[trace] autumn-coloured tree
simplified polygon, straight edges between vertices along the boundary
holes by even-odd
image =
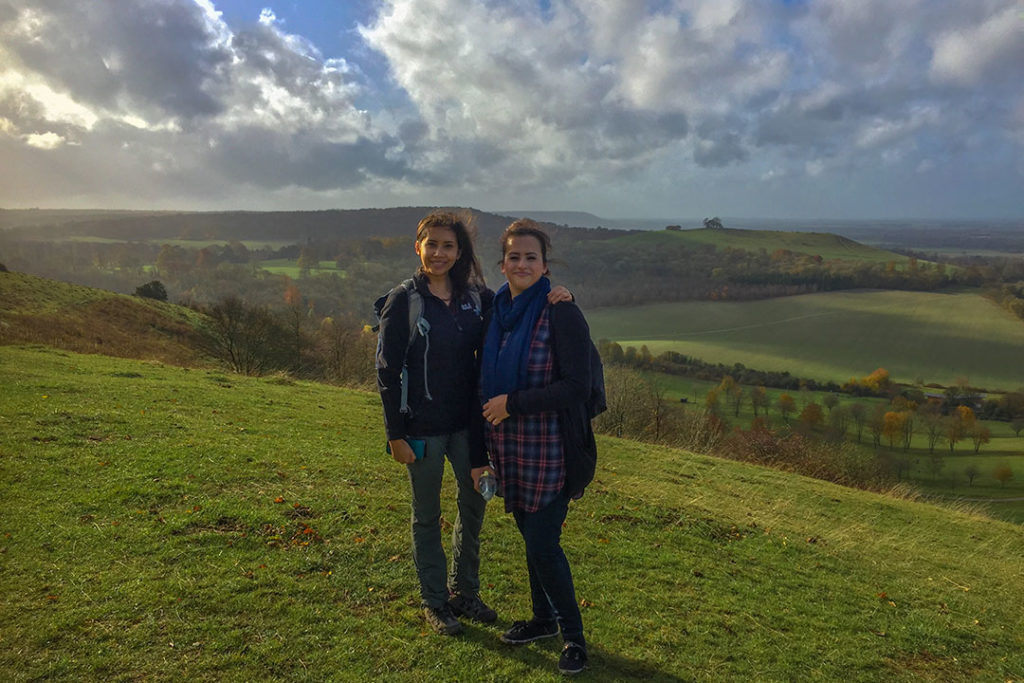
[[[845,439],[851,416],[849,407],[845,405],[839,405],[832,410],[827,416],[828,430],[828,435],[831,440],[839,442]]]
[[[789,393],[782,393],[777,400],[777,407],[784,420],[788,421],[788,416],[796,410],[796,401]]]
[[[206,270],[216,267],[217,263],[217,258],[209,247],[204,247],[196,253],[195,267],[199,269]]]
[[[969,431],[968,433],[974,445],[974,452],[977,454],[980,450],[981,446],[990,442],[991,433],[988,427],[980,423],[976,423]]]
[[[886,411],[883,416],[882,434],[888,439],[890,448],[894,448],[897,439],[902,440],[903,433],[908,413],[900,411]]]
[[[882,393],[887,390],[891,386],[890,373],[886,369],[880,367],[863,379],[862,384],[869,389],[877,393]]]
[[[287,307],[284,312],[284,318],[289,332],[287,342],[291,359],[290,365],[293,372],[300,373],[303,365],[302,361],[304,352],[309,345],[307,339],[308,335],[306,330],[311,312],[311,308],[304,305],[303,297],[298,287],[293,283],[289,282],[284,291],[284,300]]]
[[[749,389],[749,397],[754,413],[756,419],[759,414],[759,409],[763,409],[766,416],[768,415],[769,401],[765,386],[756,386]]]
[[[810,431],[820,426],[824,420],[824,412],[821,407],[816,402],[811,402],[806,405],[801,412],[799,419],[800,424],[805,430]]]
[[[163,244],[155,262],[155,267],[160,274],[166,276],[174,277],[187,270],[192,260],[189,253],[183,248],[177,245]]]
[[[744,395],[742,386],[736,382],[734,378],[730,375],[725,375],[721,381],[718,388],[719,395],[725,395],[725,399],[732,408],[734,413],[734,417],[738,417],[742,404]]]
[[[969,432],[975,425],[976,421],[976,416],[972,408],[968,406],[962,405],[956,408],[955,413],[965,432]]]
[[[955,415],[946,416],[943,420],[943,433],[944,437],[947,441],[950,453],[954,452],[956,444],[963,438],[965,434],[962,423]]]
[[[951,454],[955,448],[955,444],[967,436],[970,435],[976,424],[976,417],[973,410],[968,406],[961,405],[956,407],[945,420],[944,425],[945,435]]]
[[[319,262],[315,250],[306,244],[301,251],[297,263],[301,276],[308,276],[310,270],[319,267]]]
[[[868,416],[868,412],[866,406],[862,403],[857,402],[850,405],[849,408],[850,415],[856,425],[857,431],[857,442],[861,444],[862,438],[863,430],[867,422]]]
[[[993,478],[1000,482],[1001,486],[1003,487],[1014,478],[1014,474],[1009,464],[1004,463],[995,467],[992,474]]]
[[[915,422],[913,409],[904,411],[903,410],[904,420],[902,432],[903,448],[905,452],[909,450],[911,445],[914,432],[914,428]]]
[[[719,393],[717,389],[712,389],[707,392],[705,399],[705,408],[709,414],[717,415],[720,410],[720,404]]]
[[[879,448],[884,433],[885,423],[885,414],[888,412],[885,405],[878,403],[873,406],[869,414],[867,423],[872,436],[872,442],[875,449]]]
[[[942,436],[944,431],[944,418],[943,418],[940,405],[934,402],[929,401],[921,405],[917,410],[918,420],[921,432],[925,435],[928,443],[929,453],[933,453],[937,443]]]

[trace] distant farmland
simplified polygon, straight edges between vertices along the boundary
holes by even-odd
[[[761,370],[789,370],[792,374],[813,379],[843,381],[884,366],[898,382],[921,380],[948,385],[965,376],[972,385],[994,390],[1013,390],[1024,387],[1024,324],[975,292],[935,293],[892,291],[848,291],[744,302],[714,302],[702,301],[649,305],[625,308],[611,307],[586,311],[594,339],[607,338],[628,346],[646,345],[654,355],[670,349],[709,362],[744,365]]]
[[[676,231],[651,231],[632,234],[616,239],[622,243],[636,244],[673,245],[681,242],[696,245],[712,244],[718,249],[733,248],[756,252],[762,249],[770,253],[780,249],[820,256],[826,260],[846,260],[902,264],[907,261],[907,257],[876,247],[865,245],[836,234],[801,232],[787,232],[760,230],[722,229],[697,229]]]

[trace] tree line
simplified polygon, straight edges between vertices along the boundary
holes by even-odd
[[[950,485],[973,484],[981,472],[977,465],[968,462],[961,468],[949,467],[948,457],[967,452],[978,453],[992,435],[973,408],[958,402],[964,394],[939,399],[895,394],[890,400],[871,403],[853,400],[843,404],[835,394],[827,394],[820,403],[782,392],[772,401],[764,386],[744,386],[728,375],[706,394],[703,404],[680,404],[666,400],[666,389],[656,376],[624,365],[610,364],[606,367],[607,411],[595,420],[595,428],[603,434],[678,447],[783,469],[845,485],[880,491],[906,479],[917,456],[909,451],[915,434],[924,438],[929,448],[923,466],[936,480],[945,469]],[[994,402],[1012,416],[1011,427],[1018,436],[1024,429],[1024,394],[1007,395]],[[1015,477],[1011,466],[1000,463],[988,474],[1004,486]],[[749,403],[755,415],[749,429],[729,425]]]

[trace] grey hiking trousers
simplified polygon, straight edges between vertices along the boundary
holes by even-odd
[[[473,488],[467,429],[447,435],[421,437],[426,443],[423,459],[407,465],[412,491],[412,546],[423,605],[427,607],[440,607],[447,602],[450,591],[474,597],[479,593],[480,533],[487,501]],[[452,561],[446,577],[447,561],[441,534],[441,488],[446,455],[457,482],[457,514],[454,524],[452,539]]]

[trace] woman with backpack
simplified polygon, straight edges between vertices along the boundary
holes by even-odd
[[[380,303],[380,320],[376,360],[378,387],[382,402],[389,450],[394,460],[407,466],[412,493],[412,549],[426,621],[435,632],[451,636],[463,630],[456,614],[484,623],[496,621],[496,613],[479,598],[479,540],[486,502],[475,488],[471,473],[471,461],[484,461],[483,426],[476,397],[483,315],[491,306],[494,294],[486,288],[474,250],[470,222],[453,212],[434,212],[419,221],[414,248],[421,264],[415,275],[392,290]],[[450,570],[442,541],[440,496],[445,457],[449,461],[457,483],[457,515],[454,525]],[[572,297],[563,287],[554,296]]]
[[[529,621],[518,621],[500,638],[506,643],[521,644],[562,634],[564,644],[558,667],[565,674],[582,672],[587,662],[586,644],[570,566],[559,542],[570,499],[580,497],[593,472],[596,450],[586,405],[591,395],[591,343],[588,325],[579,308],[571,302],[549,303],[548,254],[550,240],[537,223],[524,219],[513,222],[503,233],[501,270],[508,280],[494,296],[483,343],[480,388],[491,464],[473,468],[474,483],[486,471],[494,474],[507,511],[512,513],[525,543],[533,615]],[[579,471],[586,468],[589,461],[589,475]]]

